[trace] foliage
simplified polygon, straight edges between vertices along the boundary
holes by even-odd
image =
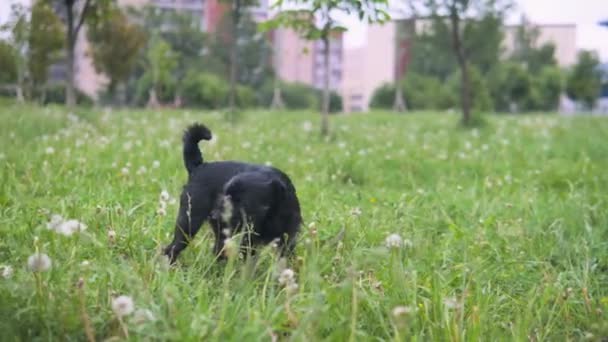
[[[390,83],[383,83],[382,85],[375,89],[372,95],[370,102],[370,108],[375,109],[380,109],[389,110],[393,108],[395,93],[395,85]]]
[[[156,34],[152,36],[147,52],[147,64],[148,68],[146,73],[149,73],[151,80],[153,89],[158,93],[162,91],[161,89],[175,82],[172,74],[177,64],[176,61],[176,57],[171,47],[166,41]]]
[[[207,73],[191,73],[185,78],[183,86],[182,97],[186,104],[190,106],[214,109],[220,108],[226,105],[229,89],[225,81],[213,74]]]
[[[13,83],[17,81],[18,63],[17,59],[15,57],[15,53],[12,46],[6,41],[0,39],[0,85],[9,83]]]
[[[546,43],[538,47],[538,38],[540,34],[539,30],[537,27],[530,25],[524,17],[517,29],[514,42],[514,50],[511,56],[511,59],[524,65],[528,71],[536,75],[539,73],[544,66],[555,66],[557,63],[554,56],[555,50],[555,45],[552,43]]]
[[[587,108],[592,109],[599,96],[601,89],[601,73],[599,67],[599,61],[597,55],[593,52],[582,50],[584,51],[579,52],[577,62],[573,67],[568,76],[567,81],[566,90],[569,96],[574,99],[582,102]]]
[[[7,341],[84,340],[85,324],[90,324],[95,340],[258,341],[282,340],[315,341],[539,341],[582,340],[608,336],[608,251],[606,247],[608,168],[608,122],[605,118],[532,115],[516,119],[489,115],[487,126],[472,131],[454,130],[458,116],[432,113],[399,115],[382,114],[333,117],[335,140],[318,139],[306,128],[319,117],[309,111],[297,114],[257,112],[246,113],[235,127],[224,122],[219,115],[196,111],[79,110],[70,115],[63,107],[41,107],[8,104],[0,106],[0,143],[2,150],[0,201],[2,212],[0,260],[0,330]],[[216,143],[201,142],[205,161],[240,160],[272,164],[286,172],[296,186],[306,224],[301,232],[294,260],[282,265],[269,248],[259,253],[255,260],[218,263],[211,252],[212,234],[205,225],[174,267],[169,268],[158,252],[172,237],[180,191],[187,178],[179,151],[182,128],[200,119],[212,129]],[[89,228],[65,237],[46,227],[53,213],[85,223]],[[27,258],[38,251],[53,259],[50,271],[37,274],[27,269]],[[118,319],[112,310],[112,299],[122,295],[132,296],[136,312]],[[299,288],[289,294],[277,279],[283,267],[293,268]],[[159,194],[165,189],[170,196],[164,216],[157,214]],[[387,248],[384,240],[393,233],[402,238],[401,248]]]
[[[128,78],[136,63],[139,52],[145,44],[146,36],[142,29],[137,25],[130,23],[128,19],[118,8],[114,8],[109,13],[106,19],[88,27],[88,38],[91,43],[91,53],[94,65],[97,71],[106,75],[109,79],[108,90],[113,93],[117,85]]]
[[[471,65],[469,70],[471,91],[472,94],[471,99],[471,108],[475,114],[487,113],[494,110],[494,104],[487,82],[479,70],[479,69]],[[460,73],[456,72],[448,78],[446,86],[448,87],[450,94],[460,94],[462,85]],[[458,104],[457,99],[454,103]]]
[[[32,7],[31,18],[31,25],[28,43],[28,58],[27,58],[30,80],[34,89],[44,88],[47,82],[49,66],[58,60],[59,54],[64,46],[64,42],[62,38],[64,31],[63,26],[61,21],[49,4],[43,1],[36,1]]]

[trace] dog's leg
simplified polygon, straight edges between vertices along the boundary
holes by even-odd
[[[186,247],[199,230],[206,218],[205,210],[199,210],[193,211],[190,204],[189,198],[185,201],[181,200],[179,212],[175,228],[173,241],[165,248],[164,254],[169,258],[171,263],[174,263],[178,256]]]

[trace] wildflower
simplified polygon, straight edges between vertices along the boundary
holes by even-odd
[[[32,255],[28,258],[28,266],[32,272],[42,272],[46,271],[50,269],[52,265],[52,262],[48,255],[41,253],[37,253]]]
[[[137,324],[142,324],[148,321],[154,321],[157,319],[156,318],[150,310],[146,309],[137,309],[134,314],[134,322]]]
[[[154,168],[155,169],[160,167],[160,162],[158,160],[154,160],[152,164],[152,168]]]
[[[56,230],[62,222],[63,224],[64,219],[61,215],[55,214],[54,213],[51,217],[50,223],[49,221],[47,224],[47,228],[50,230]]]
[[[1,273],[3,278],[7,279],[11,277],[13,273],[13,269],[12,267],[8,265],[5,265],[1,267],[2,269],[2,273]]]
[[[400,235],[396,234],[391,234],[385,239],[385,243],[386,247],[393,249],[398,249],[402,247],[403,245],[403,241]]]
[[[114,298],[111,305],[114,312],[116,316],[121,317],[129,315],[134,311],[134,304],[132,298],[128,296],[122,295],[121,296]]]
[[[129,168],[127,167],[123,167],[121,170],[121,174],[124,175],[128,175],[129,173]]]
[[[50,155],[55,153],[55,149],[52,147],[50,146],[46,148],[45,151],[46,154]]]
[[[91,263],[87,260],[85,260],[81,262],[81,266],[84,267],[88,267],[90,264]]]
[[[241,146],[243,147],[241,148],[248,149],[251,147],[251,143],[248,141],[244,141],[246,142],[243,142]]]
[[[361,209],[358,207],[354,207],[356,208],[351,209],[350,213],[352,216],[356,216],[357,217],[361,215],[362,213]]]
[[[414,312],[415,312],[416,309],[408,306],[396,306],[392,311],[394,318],[399,318],[410,314]]]
[[[166,208],[161,206],[161,207],[158,208],[156,212],[158,214],[156,215],[162,216],[166,216],[167,212],[166,213]],[[165,202],[160,202],[163,203]]]
[[[141,175],[146,173],[147,172],[147,168],[143,165],[139,167],[136,173],[137,175]]]

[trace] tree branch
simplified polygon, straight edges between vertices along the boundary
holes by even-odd
[[[74,29],[74,36],[76,37],[84,22],[84,20],[90,7],[91,0],[86,0],[86,1],[79,17],[78,22]]]

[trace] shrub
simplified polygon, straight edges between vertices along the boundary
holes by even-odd
[[[228,86],[224,80],[214,74],[206,73],[194,74],[196,73],[189,73],[186,77],[183,83],[182,98],[187,105],[191,106],[215,109],[220,108],[226,105],[229,91]]]

